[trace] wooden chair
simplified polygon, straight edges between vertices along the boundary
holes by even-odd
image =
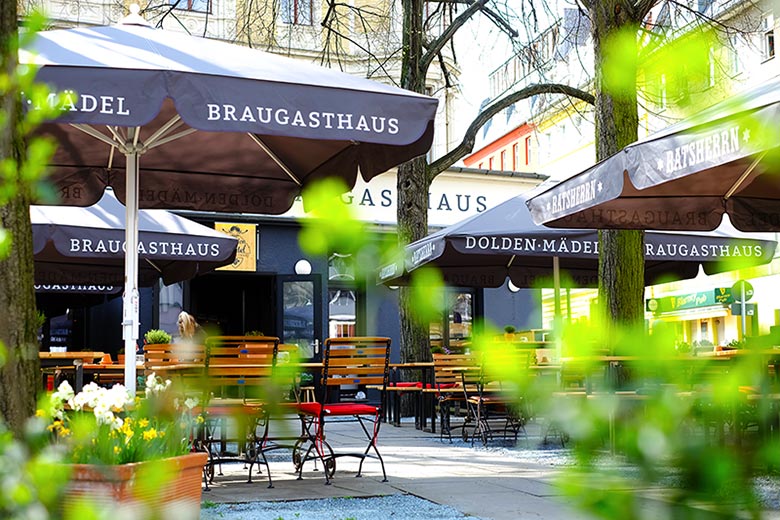
[[[463,392],[463,380],[470,384],[474,385],[479,374],[471,372],[458,373],[457,368],[477,367],[477,360],[472,354],[462,353],[447,354],[443,353],[433,353],[434,369],[434,383],[432,388],[424,388],[422,392],[434,394],[438,407],[438,413],[440,421],[440,440],[446,434],[451,442],[452,438],[451,414],[453,405],[465,405],[465,400]]]
[[[470,418],[467,422],[473,426],[469,432],[464,425],[463,440],[470,440],[473,446],[475,439],[480,439],[484,446],[488,441],[500,437],[504,440],[516,440],[520,432],[525,433],[524,424],[525,420],[520,406],[523,399],[523,389],[528,372],[531,352],[527,349],[518,349],[514,345],[496,344],[490,349],[481,353],[478,376],[472,385],[464,383],[462,387]]]
[[[272,477],[265,453],[277,447],[269,445],[269,411],[280,397],[273,382],[277,358],[279,339],[275,337],[247,336],[213,336],[206,340],[206,361],[198,383],[204,403],[203,412],[206,418],[199,436],[201,446],[209,455],[209,479],[213,482],[215,465],[221,474],[221,464],[225,462],[240,462],[248,464],[248,482],[252,482],[252,471],[254,464],[264,463],[268,475],[269,487],[273,487]],[[235,423],[235,429],[230,427],[230,423]],[[235,445],[235,452],[229,449]]]
[[[389,369],[390,339],[382,337],[345,337],[341,338],[327,338],[324,344],[321,393],[317,402],[305,402],[298,404],[297,408],[300,415],[304,434],[293,449],[293,460],[301,480],[305,461],[317,459],[323,462],[326,484],[330,484],[336,468],[336,458],[346,456],[361,458],[357,476],[361,476],[363,464],[366,458],[377,458],[380,462],[383,475],[383,481],[387,481],[384,463],[377,446],[383,404],[380,397],[388,385]],[[325,439],[325,423],[332,418],[351,418],[359,424],[368,441],[365,450],[360,452],[336,453]],[[379,385],[381,389],[378,394],[367,389],[373,385]]]

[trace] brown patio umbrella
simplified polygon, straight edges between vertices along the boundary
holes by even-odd
[[[33,248],[36,288],[42,292],[119,292],[124,276],[125,209],[109,188],[95,205],[86,207],[34,205],[30,209],[33,237]],[[139,285],[151,286],[161,279],[167,285],[192,278],[234,262],[238,239],[165,210],[140,210],[138,219],[139,235]]]
[[[775,79],[709,108],[699,114],[632,144],[605,160],[531,198],[528,203],[535,222],[552,227],[678,230],[711,230],[717,228],[726,212],[735,228],[743,231],[780,231],[780,174],[778,121],[780,117],[780,80]]]
[[[467,219],[442,229],[406,246],[404,264],[390,264],[380,270],[379,281],[387,285],[401,285],[409,283],[410,276],[417,269],[428,266],[437,267],[448,285],[472,287],[500,287],[508,277],[517,288],[534,287],[542,278],[557,278],[557,269],[569,275],[573,284],[579,287],[594,287],[598,285],[598,232],[592,229],[553,229],[533,223],[526,203],[528,195],[522,194]],[[645,236],[645,283],[649,285],[696,277],[701,266],[707,275],[734,269],[735,262],[744,267],[769,263],[773,259],[777,243],[772,240],[762,240],[738,232],[724,224],[718,230],[704,233],[648,232]]]
[[[106,185],[111,185],[127,208],[127,251],[133,251],[137,244],[137,208],[171,208],[277,214],[285,212],[304,186],[318,179],[336,175],[352,187],[359,171],[366,181],[394,166],[426,152],[432,143],[436,99],[354,76],[227,43],[151,28],[135,11],[118,25],[41,32],[29,48],[20,49],[20,63],[41,65],[37,78],[65,96],[60,118],[42,126],[42,132],[57,139],[60,145],[53,161],[52,177],[64,204],[85,205],[94,204]],[[137,258],[129,254],[126,261],[123,328],[126,347],[131,350],[138,336]],[[127,364],[124,384],[135,390],[135,364]]]

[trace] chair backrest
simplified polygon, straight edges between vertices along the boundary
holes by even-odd
[[[389,374],[389,362],[391,339],[384,337],[343,337],[325,339],[323,354],[323,371],[322,386],[324,394],[321,402],[330,402],[334,400],[329,390],[337,387],[341,389],[348,386],[359,390],[367,385],[375,385],[380,386],[383,393],[387,388]]]
[[[479,357],[483,371],[482,376],[483,382],[498,381],[518,381],[528,377],[528,369],[536,355],[535,351],[509,343],[495,343]]]
[[[607,360],[601,360],[596,357],[575,358],[564,358],[561,364],[560,379],[562,390],[567,391],[584,391],[589,393],[596,389],[602,389],[606,383],[606,376],[608,364]]]
[[[144,346],[144,364],[146,369],[150,369],[156,367],[163,367],[184,363],[206,363],[205,346],[197,344],[182,342],[184,343],[162,344],[149,344]]]
[[[433,353],[434,373],[434,381],[436,388],[449,388],[461,385],[464,378],[468,384],[475,382],[479,376],[478,371],[459,372],[450,369],[458,367],[473,367],[478,366],[478,360],[472,353]]]
[[[279,338],[262,336],[212,336],[207,339],[206,346],[207,353],[206,384],[216,396],[229,397],[257,398],[265,396],[270,385],[276,363]]]
[[[237,365],[244,364],[261,365],[265,364],[271,367],[276,363],[279,341],[279,337],[255,336],[213,336],[208,338],[206,342],[207,360],[207,366],[224,365]]]

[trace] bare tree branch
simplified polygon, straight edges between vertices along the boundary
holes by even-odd
[[[596,102],[594,95],[582,90],[563,84],[534,84],[511,93],[488,106],[474,119],[466,131],[461,143],[444,155],[430,164],[427,170],[427,176],[431,181],[440,173],[472,151],[475,143],[476,135],[480,128],[501,111],[519,101],[541,94],[560,94],[581,100],[592,105]]]
[[[443,55],[439,52],[438,59],[439,65],[442,71],[442,73],[445,83],[444,88],[451,88],[453,85],[451,75],[446,65]]]
[[[488,0],[477,0],[453,20],[451,24],[445,29],[439,37],[430,42],[427,42],[427,49],[420,61],[420,67],[422,71],[426,71],[436,56],[453,37],[456,31],[462,27],[469,20],[486,4]]]

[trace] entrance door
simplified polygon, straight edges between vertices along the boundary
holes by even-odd
[[[280,338],[283,343],[298,345],[300,357],[304,360],[321,359],[320,354],[321,335],[323,319],[322,312],[322,289],[319,277],[293,276],[278,276],[278,302],[277,307],[281,322],[277,329],[281,331]]]

